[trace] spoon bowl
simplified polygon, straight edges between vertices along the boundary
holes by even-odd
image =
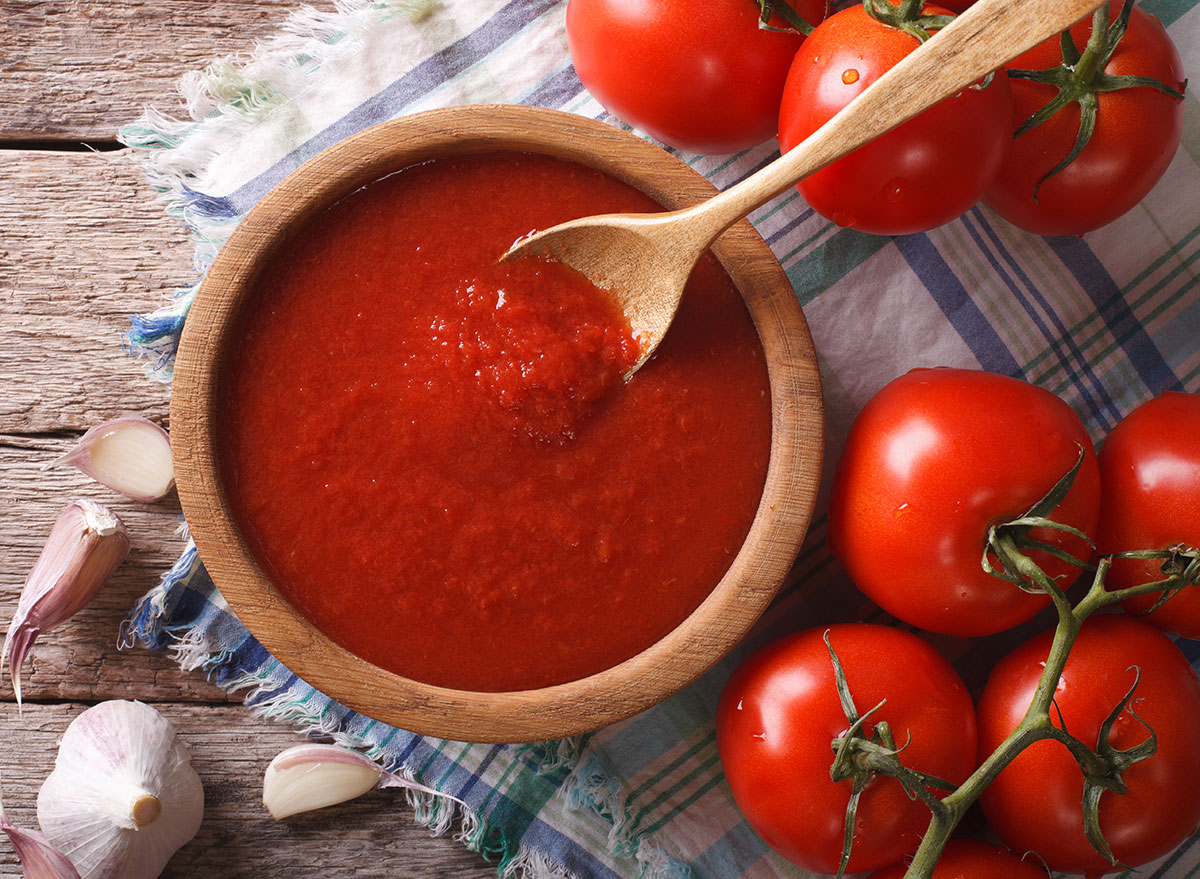
[[[625,374],[630,378],[650,357],[670,326],[692,267],[709,245],[733,223],[801,180],[979,80],[1037,44],[1061,32],[1103,5],[1104,0],[981,0],[888,71],[803,142],[742,182],[692,207],[661,214],[612,214],[582,218],[533,234],[514,245],[504,259],[538,254],[571,266],[619,301],[641,346],[640,358]]]

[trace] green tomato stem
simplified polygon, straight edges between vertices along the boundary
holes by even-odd
[[[904,875],[906,879],[931,879],[934,868],[953,832],[970,806],[977,800],[984,790],[1024,749],[1041,740],[1052,739],[1065,745],[1089,777],[1101,777],[1110,769],[1108,761],[1052,723],[1050,715],[1054,695],[1072,647],[1086,619],[1103,608],[1131,597],[1178,587],[1183,579],[1183,574],[1174,574],[1163,580],[1111,592],[1103,585],[1112,560],[1105,558],[1100,560],[1087,594],[1073,607],[1059,586],[1052,581],[1025,554],[1014,552],[1020,573],[1027,576],[1048,592],[1054,602],[1059,618],[1041,676],[1030,705],[1018,726],[957,789],[942,799],[932,811],[931,821],[910,866]]]
[[[1108,9],[1106,5],[1094,12],[1091,32],[1085,49],[1073,68],[1073,79],[1085,88],[1092,83],[1100,65],[1106,63],[1113,47],[1110,44],[1108,32]]]

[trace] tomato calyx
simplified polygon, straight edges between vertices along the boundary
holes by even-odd
[[[935,811],[939,806],[936,796],[930,791],[931,787],[947,791],[954,790],[954,785],[938,777],[903,766],[898,757],[907,745],[898,748],[888,722],[869,723],[870,716],[882,708],[886,700],[881,701],[866,712],[859,714],[846,679],[844,668],[831,643],[828,630],[823,635],[833,665],[836,689],[842,709],[850,727],[830,743],[835,756],[830,771],[830,777],[835,783],[850,779],[852,787],[845,814],[843,847],[837,874],[838,879],[844,876],[851,856],[858,806],[863,790],[877,776],[885,776],[896,780],[911,799],[920,799]]]
[[[953,19],[953,15],[933,14],[927,15],[923,13],[924,0],[899,0],[899,5],[894,5],[886,0],[863,0],[863,8],[869,16],[883,25],[908,33],[922,43],[928,40],[933,32],[947,26]]]
[[[1081,53],[1068,29],[1060,35],[1062,63],[1056,67],[1043,70],[1010,69],[1006,71],[1010,78],[1027,80],[1053,86],[1058,90],[1057,95],[1014,130],[1014,139],[1045,122],[1071,103],[1078,103],[1080,110],[1080,122],[1075,142],[1066,156],[1040,179],[1033,190],[1035,203],[1041,185],[1070,165],[1089,143],[1096,127],[1100,94],[1131,88],[1148,87],[1181,101],[1185,95],[1156,78],[1138,75],[1113,75],[1105,72],[1105,68],[1126,32],[1135,0],[1127,0],[1116,19],[1109,23],[1106,6],[1094,12],[1091,34],[1084,49]]]
[[[1099,823],[1099,807],[1101,796],[1109,790],[1119,795],[1125,793],[1127,788],[1121,777],[1123,771],[1136,763],[1148,758],[1156,752],[1158,742],[1156,733],[1133,709],[1134,694],[1140,681],[1140,670],[1134,665],[1135,680],[1120,703],[1114,708],[1100,727],[1096,752],[1087,754],[1087,758],[1096,757],[1097,761],[1077,757],[1085,779],[1083,799],[1084,832],[1091,845],[1115,866],[1128,869],[1127,865],[1118,862],[1104,836]],[[1123,750],[1114,747],[1109,740],[1113,725],[1124,712],[1148,730],[1148,737],[1139,744]],[[1098,772],[1096,762],[1101,765]]]
[[[796,11],[787,0],[750,0],[759,8],[759,16],[758,25],[760,29],[778,32],[797,32],[805,36],[811,35],[815,27]],[[776,16],[784,22],[786,26],[782,27],[771,23],[772,18]],[[828,14],[829,8],[829,0],[825,2],[825,18]]]
[[[1026,553],[1032,550],[1043,552],[1058,558],[1079,569],[1088,567],[1086,562],[1058,547],[1029,536],[1032,529],[1049,529],[1073,535],[1094,547],[1094,543],[1088,535],[1076,528],[1055,521],[1048,516],[1066,497],[1085,459],[1086,451],[1080,445],[1077,460],[1070,470],[1056,482],[1054,486],[1026,512],[1016,519],[991,525],[988,532],[982,562],[984,571],[1016,586],[1026,592],[1040,594],[1061,594],[1063,590]]]

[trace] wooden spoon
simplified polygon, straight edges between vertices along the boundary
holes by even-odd
[[[651,214],[609,214],[578,219],[538,232],[516,243],[503,259],[535,254],[547,255],[578,270],[597,286],[612,292],[619,300],[641,345],[641,357],[626,374],[626,380],[648,360],[669,327],[695,262],[716,237],[736,221],[801,180],[975,82],[1033,46],[1061,32],[1102,5],[1105,0],[981,0],[878,79],[803,142],[750,177],[707,200],[681,210]]]

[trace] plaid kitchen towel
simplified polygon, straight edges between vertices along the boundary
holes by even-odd
[[[887,381],[916,366],[953,365],[1023,377],[1065,397],[1098,440],[1130,409],[1166,389],[1200,391],[1200,110],[1189,93],[1184,141],[1164,179],[1142,205],[1114,224],[1081,238],[1045,239],[1022,233],[981,207],[930,233],[878,238],[838,227],[812,212],[793,191],[751,216],[784,266],[807,315],[821,359],[827,408],[826,487],[849,423],[860,406]],[[698,682],[659,707],[586,737],[526,746],[489,746],[423,738],[371,721],[333,702],[292,675],[255,642],[224,604],[191,546],[127,621],[125,641],[172,651],[185,667],[205,669],[222,686],[245,691],[249,706],[304,730],[333,737],[470,804],[462,814],[448,801],[416,798],[418,819],[496,860],[500,875],[608,877],[800,877],[808,875],[771,854],[740,817],[722,778],[711,722],[721,686],[738,657],[774,635],[822,622],[883,616],[859,598],[827,551],[824,491],[810,533],[785,591],[743,647]],[[241,216],[279,180],[316,152],[369,125],[425,109],[467,103],[504,102],[553,107],[618,124],[586,93],[570,65],[564,35],[565,0],[339,0],[334,11],[301,10],[248,57],[219,61],[181,81],[185,110],[152,110],[121,133],[172,212],[191,228],[201,274]],[[194,286],[154,314],[133,317],[129,343],[151,372],[166,380]],[[1190,71],[1200,70],[1200,4],[1195,0],[1143,0],[1142,6],[1165,21]],[[733,156],[682,157],[723,189],[774,157],[773,143]],[[1200,846],[1193,841],[1138,875],[1181,879],[1200,871]],[[936,645],[967,670],[987,668],[978,645],[941,637]]]

